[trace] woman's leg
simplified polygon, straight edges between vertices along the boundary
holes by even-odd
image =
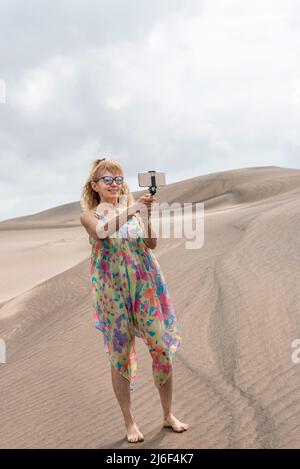
[[[159,388],[159,392],[162,406],[164,415],[164,418],[166,418],[172,414],[172,373],[171,375],[168,379],[164,384],[164,385]]]
[[[172,395],[173,379],[173,375],[171,374],[167,381],[159,388],[159,392],[162,406],[164,415],[163,427],[172,427],[173,430],[177,432],[182,432],[188,429],[189,425],[178,420],[174,415],[172,411]]]
[[[131,401],[129,381],[121,375],[119,371],[111,365],[112,384],[113,388],[121,409],[124,418],[125,424],[130,424],[134,423],[134,418],[131,411]]]
[[[135,420],[131,410],[131,405],[130,384],[128,380],[122,376],[120,372],[111,365],[112,386],[121,409],[124,419],[125,425],[127,432],[128,441],[131,442],[143,441],[144,439],[143,435],[139,430],[135,422]]]

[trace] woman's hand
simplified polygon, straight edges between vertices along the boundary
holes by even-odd
[[[138,203],[143,204],[147,207],[148,212],[148,216],[150,216],[151,215],[152,205],[155,200],[156,202],[156,198],[148,193],[139,198]]]

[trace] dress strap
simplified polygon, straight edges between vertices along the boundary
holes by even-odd
[[[91,213],[97,216],[98,218],[99,215],[96,210],[83,210],[82,213]]]

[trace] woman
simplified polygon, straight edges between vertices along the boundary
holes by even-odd
[[[165,280],[155,256],[152,251],[156,246],[157,241],[151,226],[151,205],[156,199],[152,196],[143,195],[136,203],[125,181],[123,169],[118,161],[103,159],[93,161],[91,172],[82,191],[81,203],[83,211],[79,219],[88,233],[92,251],[90,278],[92,285],[95,327],[102,332],[105,348],[111,367],[112,385],[124,418],[128,442],[144,441],[144,438],[137,425],[131,411],[131,398],[130,391],[134,390],[137,377],[137,365],[135,347],[135,337],[141,337],[148,347],[152,358],[153,380],[159,392],[164,415],[163,426],[170,427],[176,432],[186,431],[189,425],[178,420],[172,412],[172,357],[181,343],[176,317],[169,295]]]

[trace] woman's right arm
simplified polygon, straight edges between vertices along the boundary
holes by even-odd
[[[139,208],[139,203],[135,203],[130,207],[125,209],[118,214],[114,215],[104,222],[100,220],[94,215],[90,212],[83,212],[80,216],[80,222],[85,228],[89,235],[90,235],[95,239],[104,239],[110,236],[114,233],[119,230],[120,227],[130,219]]]
[[[82,212],[80,216],[80,221],[90,236],[97,240],[98,238],[96,231],[96,226],[98,222],[98,218],[96,216],[89,212]]]

